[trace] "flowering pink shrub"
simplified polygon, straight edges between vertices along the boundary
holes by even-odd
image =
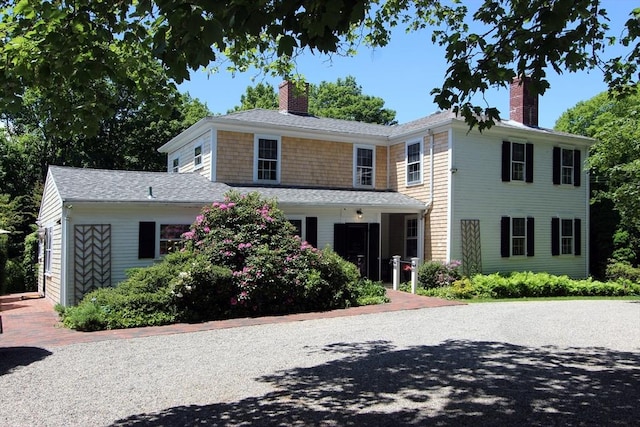
[[[227,194],[223,203],[217,202],[203,209],[194,222],[190,231],[182,235],[187,241],[185,251],[193,252],[195,261],[190,270],[177,279],[174,288],[174,294],[178,304],[182,303],[191,313],[190,318],[226,317],[236,315],[257,315],[337,308],[353,304],[352,288],[360,277],[356,269],[329,250],[319,251],[295,235],[295,229],[277,207],[275,201],[264,200],[256,193],[245,195],[232,192]],[[216,266],[225,268],[230,272],[226,277],[206,266]],[[201,300],[207,300],[208,307],[201,307]],[[202,310],[209,311],[206,315],[200,317]]]

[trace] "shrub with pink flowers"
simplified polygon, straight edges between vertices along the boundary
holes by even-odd
[[[262,199],[256,192],[245,195],[230,191],[222,202],[217,202],[204,208],[188,232],[182,236],[188,241],[184,250],[194,254],[194,263],[175,281],[173,290],[176,303],[190,320],[248,315],[276,314],[303,311],[329,309],[348,306],[355,303],[355,288],[359,279],[357,268],[343,260],[330,250],[320,251],[295,235],[295,229],[289,222],[274,201]],[[224,267],[230,272],[226,277],[210,266]]]

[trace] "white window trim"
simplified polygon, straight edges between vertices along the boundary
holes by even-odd
[[[303,242],[304,241],[306,240],[306,218],[305,216],[297,215],[292,215],[290,216],[286,216],[287,220],[292,221],[294,220],[301,221],[301,236],[299,236]]]
[[[405,257],[408,257],[408,240],[416,240],[416,246],[418,254],[415,256],[418,256],[420,251],[418,243],[420,235],[420,230],[419,223],[417,215],[409,215],[405,216],[404,225],[404,251]],[[408,237],[408,222],[411,220],[416,220],[416,237]]]
[[[180,158],[178,157],[176,157],[172,159],[171,158],[170,169],[171,167],[170,172],[173,173],[179,173],[180,167]],[[177,160],[177,167],[174,165]]]
[[[376,147],[372,145],[355,144],[353,150],[353,184],[354,188],[375,188],[376,166]],[[366,185],[360,184],[358,178],[358,174],[357,155],[358,149],[366,149],[372,151],[372,185]]]
[[[510,216],[510,234],[509,238],[510,246],[510,257],[527,257],[527,216]],[[514,235],[514,228],[513,223],[515,219],[519,219],[524,221],[524,234],[519,236]],[[514,254],[514,238],[519,238],[523,239],[523,254]]]
[[[198,144],[194,147],[194,170],[198,170],[203,168],[204,167],[203,158],[203,144],[202,143]],[[200,149],[200,154],[196,156],[196,151],[199,147]],[[200,160],[199,165],[197,162],[198,158]]]
[[[162,254],[162,250],[161,246],[163,241],[171,242],[174,239],[162,239],[162,226],[183,226],[187,227],[187,231],[190,228],[191,224],[186,224],[182,222],[168,222],[166,223],[157,223],[156,226],[157,246],[156,255],[156,259],[161,258],[169,254],[171,252],[163,253]],[[185,240],[180,237],[176,240],[182,242]]]
[[[573,256],[575,253],[575,239],[576,233],[575,224],[575,220],[567,217],[559,217],[559,240],[560,238],[559,245],[559,250],[560,248],[559,255],[562,256]],[[570,246],[570,252],[566,253],[563,250],[563,240],[565,237],[563,234],[563,222],[568,220],[571,224],[572,233],[570,237],[571,241]],[[566,237],[569,238],[569,236]]]
[[[563,146],[559,146],[560,150],[560,185],[573,186],[574,184],[574,177],[575,159],[573,156],[575,156],[575,148],[570,146]],[[564,150],[572,152],[572,167],[571,165],[570,183],[565,183],[563,179],[564,176],[563,171],[565,167],[563,162],[564,156]]]
[[[281,136],[254,134],[254,142],[253,183],[264,183],[279,184],[281,179],[281,163],[282,151]],[[259,140],[261,139],[273,140],[277,141],[276,178],[275,180],[270,180],[258,179],[258,166],[259,160],[258,156],[259,152]]]
[[[405,165],[406,185],[408,186],[419,185],[423,184],[424,167],[423,163],[424,157],[424,143],[422,139],[416,139],[405,142]],[[419,174],[419,179],[415,181],[409,181],[409,169],[408,150],[409,146],[414,145],[419,143],[419,160],[418,162],[420,167]]]
[[[53,226],[49,226],[45,228],[44,256],[44,265],[45,275],[50,276],[52,275],[52,267],[53,245],[53,230],[54,230]]]

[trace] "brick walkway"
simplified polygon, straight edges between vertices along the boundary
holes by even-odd
[[[163,335],[266,324],[360,315],[395,311],[458,305],[462,303],[442,299],[419,296],[399,291],[387,290],[391,303],[330,311],[255,318],[243,318],[192,324],[183,323],[163,326],[92,332],[80,332],[60,327],[58,315],[54,310],[52,302],[35,294],[16,294],[0,296],[0,312],[4,332],[0,336],[0,347],[41,347],[62,346],[70,344]]]

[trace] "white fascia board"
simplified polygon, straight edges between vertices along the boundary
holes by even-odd
[[[212,127],[211,123],[214,118],[213,116],[207,116],[194,124],[157,149],[158,152],[165,153],[173,152],[196,137],[201,135]]]
[[[436,123],[409,131],[401,134],[395,135],[390,139],[389,137],[390,145],[394,145],[403,142],[407,141],[408,139],[419,138],[426,136],[430,130],[435,134],[444,132],[448,130],[456,120],[454,119],[447,119],[444,121]]]

